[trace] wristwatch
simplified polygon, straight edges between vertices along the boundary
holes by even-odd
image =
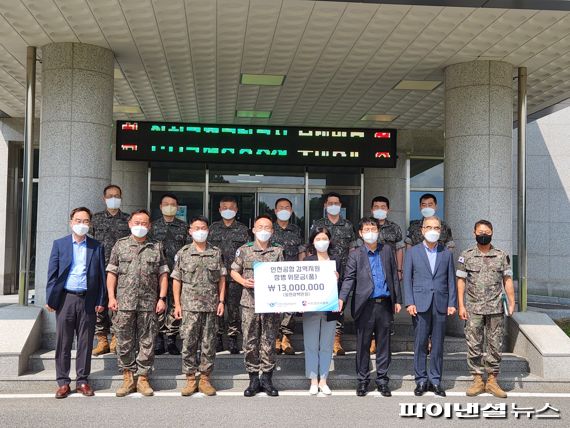
[[[225,302],[221,300],[220,299],[219,303],[224,304],[225,304]]]
[[[159,297],[159,300],[163,300],[161,301],[166,302],[167,298],[166,296],[161,296],[163,297]]]

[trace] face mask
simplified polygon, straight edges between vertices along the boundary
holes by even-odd
[[[375,219],[382,220],[386,218],[387,216],[387,211],[380,209],[378,209],[373,211],[373,215]]]
[[[121,199],[119,198],[107,198],[109,199],[105,199],[106,204],[108,209],[119,209],[121,204]]]
[[[277,218],[282,221],[288,221],[290,218],[292,214],[290,211],[286,210],[281,210],[276,213]]]
[[[229,220],[233,219],[236,216],[237,212],[230,209],[226,209],[221,211],[221,215],[224,219]]]
[[[167,206],[163,206],[161,209],[162,214],[166,216],[175,216],[178,210],[176,206],[168,205]]]
[[[367,232],[363,234],[362,237],[365,242],[369,244],[377,243],[378,241],[378,235],[380,235],[376,232]]]
[[[433,230],[427,231],[424,235],[425,240],[431,243],[437,242],[438,241],[440,236],[440,232]]]
[[[272,235],[271,232],[263,230],[255,232],[255,237],[261,242],[266,242],[270,239]]]
[[[319,252],[325,252],[328,250],[330,243],[330,241],[328,240],[321,240],[317,241],[314,241],[314,245],[315,249]]]
[[[148,232],[148,229],[144,226],[140,225],[136,225],[131,228],[131,232],[134,236],[138,238],[142,238],[146,236]]]
[[[492,239],[492,235],[483,234],[481,235],[476,235],[476,240],[478,244],[482,245],[486,245],[490,244]]]
[[[77,235],[79,236],[83,236],[88,233],[89,229],[89,226],[85,224],[74,224],[72,227],[73,232]]]
[[[208,236],[208,231],[202,230],[196,230],[198,231],[193,231],[191,235],[194,241],[200,243],[201,243],[205,242]]]
[[[341,210],[341,206],[339,205],[329,205],[331,206],[327,206],[326,211],[327,209],[327,213],[333,216],[335,216],[339,214]]]
[[[431,217],[435,215],[435,211],[433,208],[429,208],[423,208],[421,211],[422,216],[425,217]]]

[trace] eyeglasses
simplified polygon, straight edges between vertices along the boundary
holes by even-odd
[[[84,220],[76,218],[75,218],[71,221],[75,224],[83,224],[88,225],[90,224],[90,220],[88,219],[84,219]]]
[[[374,233],[378,232],[378,228],[363,228],[362,231],[363,233],[367,233],[371,232]]]
[[[430,230],[441,231],[441,227],[439,226],[423,226],[423,229],[430,231]]]

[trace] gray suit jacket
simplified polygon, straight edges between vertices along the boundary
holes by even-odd
[[[415,305],[418,312],[427,312],[433,300],[438,313],[447,313],[447,307],[457,307],[457,298],[454,261],[452,252],[447,249],[442,245],[438,244],[434,273],[431,272],[429,261],[423,242],[407,250],[404,265],[404,300],[405,306]]]

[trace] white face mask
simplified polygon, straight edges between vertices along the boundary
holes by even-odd
[[[330,243],[330,241],[328,240],[321,240],[317,241],[314,241],[314,245],[315,249],[319,252],[325,252],[328,250]]]
[[[266,242],[270,239],[272,235],[271,232],[263,230],[255,232],[255,238],[261,242]]]
[[[438,241],[440,237],[440,232],[433,230],[428,230],[424,235],[424,237],[427,242],[434,243]]]
[[[377,243],[378,241],[378,235],[380,235],[376,232],[367,232],[363,234],[362,237],[365,242],[369,244]]]
[[[175,216],[178,210],[176,206],[168,205],[164,206],[161,209],[162,214],[166,216]]]
[[[339,205],[331,205],[326,207],[327,213],[333,216],[335,216],[339,214],[341,210],[341,206]]]
[[[105,199],[106,205],[108,209],[119,209],[121,204],[121,198],[113,198],[115,197],[111,198]]]
[[[73,232],[77,235],[79,236],[83,236],[87,234],[89,230],[89,226],[81,223],[82,224],[74,224],[72,227]]]
[[[292,212],[287,210],[281,210],[276,213],[277,218],[282,221],[288,221],[290,218],[292,214]]]
[[[421,211],[422,216],[428,218],[426,217],[431,217],[435,215],[435,209],[428,207],[427,208],[423,208]]]
[[[386,211],[382,209],[377,209],[373,211],[373,215],[375,219],[381,220],[386,219],[387,215],[387,211]]]
[[[144,226],[140,225],[136,225],[131,228],[131,232],[134,236],[138,238],[142,238],[146,236],[148,232],[148,229]]]
[[[193,231],[191,235],[194,241],[200,243],[201,243],[205,242],[208,236],[208,231],[204,230],[196,230],[198,231]]]
[[[221,211],[221,215],[224,219],[229,220],[234,219],[237,213],[237,212],[230,209],[226,209]]]

